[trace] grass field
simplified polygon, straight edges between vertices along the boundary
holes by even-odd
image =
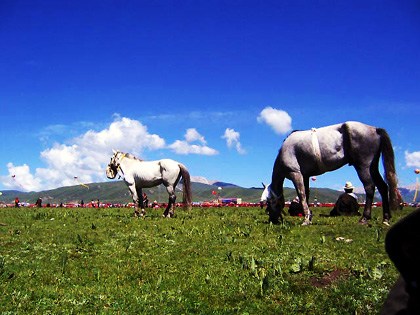
[[[375,209],[370,227],[358,225],[356,217],[326,218],[318,215],[328,213],[329,209],[315,208],[314,225],[301,227],[301,218],[287,217],[285,223],[277,226],[268,224],[264,210],[257,208],[195,208],[188,212],[178,210],[174,219],[161,218],[162,211],[150,210],[146,219],[133,219],[131,209],[117,208],[112,209],[19,208],[1,208],[0,213],[0,314],[299,314],[377,314],[391,286],[397,278],[397,272],[384,251],[384,239],[388,228],[381,224],[382,209]],[[413,209],[406,209],[394,214],[394,222]]]

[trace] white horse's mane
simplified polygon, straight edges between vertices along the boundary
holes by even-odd
[[[114,156],[116,153],[120,153],[124,155],[124,157],[130,158],[136,160],[140,161],[144,161],[143,159],[139,158],[134,155],[130,153],[125,153],[121,151],[117,150],[115,150],[113,149]]]
[[[125,157],[127,157],[135,160],[144,161],[143,159],[139,158],[134,155],[130,153],[125,153]]]

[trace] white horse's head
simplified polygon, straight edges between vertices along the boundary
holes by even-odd
[[[125,154],[119,151],[115,150],[113,150],[113,155],[111,158],[110,162],[107,166],[106,171],[106,176],[110,179],[114,179],[118,173],[118,171],[120,167],[120,163]]]

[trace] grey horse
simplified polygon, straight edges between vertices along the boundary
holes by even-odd
[[[358,122],[350,121],[343,123],[310,130],[292,132],[285,140],[278,154],[273,167],[272,178],[268,194],[267,211],[271,222],[278,223],[281,218],[285,202],[283,192],[283,185],[285,178],[292,181],[304,209],[305,215],[304,226],[312,223],[312,214],[308,206],[309,194],[309,177],[336,170],[347,164],[353,165],[366,192],[366,201],[363,214],[359,222],[365,225],[371,217],[371,209],[376,186],[382,198],[383,214],[383,223],[389,225],[392,210],[397,209],[397,178],[395,168],[394,153],[389,135],[384,129],[371,126]],[[379,161],[381,154],[385,171],[386,183],[379,172]]]

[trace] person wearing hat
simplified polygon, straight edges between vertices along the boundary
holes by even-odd
[[[359,211],[359,205],[357,201],[357,196],[353,192],[354,187],[351,182],[346,182],[344,187],[344,193],[340,195],[330,213],[330,216],[337,216],[344,215],[351,216],[360,215]]]

